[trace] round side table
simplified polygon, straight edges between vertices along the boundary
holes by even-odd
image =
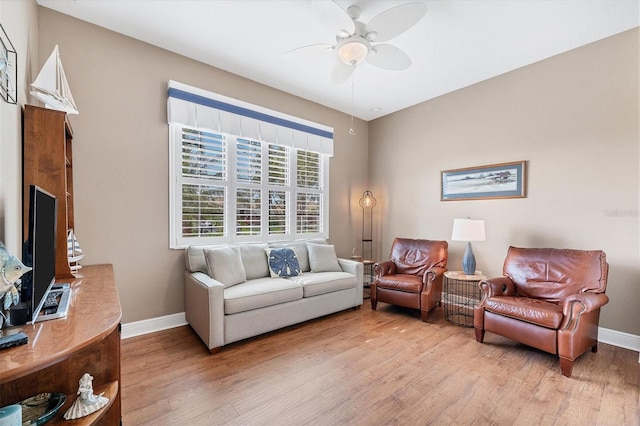
[[[375,261],[368,259],[363,259],[361,262],[363,263],[364,269],[363,295],[363,299],[370,298],[370,286],[374,279],[373,268]]]
[[[480,281],[488,278],[479,271],[472,275],[465,274],[461,271],[447,271],[444,274],[442,299],[443,298],[444,313],[446,320],[454,324],[467,327],[473,327],[474,308],[481,299],[480,289],[478,285]]]
[[[374,279],[374,274],[373,267],[376,262],[370,259],[364,259],[359,256],[351,256],[351,259],[363,263],[363,299],[370,298],[370,286]]]

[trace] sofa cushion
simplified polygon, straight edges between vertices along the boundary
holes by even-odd
[[[562,306],[539,299],[532,299],[524,297],[497,296],[486,299],[485,309],[491,312],[524,321],[544,327],[554,329],[558,329],[563,319],[563,315]]]
[[[303,289],[301,285],[293,281],[281,278],[258,278],[230,287],[224,289],[224,314],[232,314],[242,312],[297,300],[303,298]]]
[[[297,276],[301,274],[300,266],[296,254],[292,248],[267,248],[266,251],[268,267],[272,278],[282,277],[284,278]]]
[[[247,280],[258,278],[269,277],[269,269],[264,250],[268,248],[268,244],[239,244],[240,252]]]
[[[395,265],[397,274],[423,275],[425,271],[432,268],[439,267],[445,268],[448,260],[448,245],[447,241],[400,238],[395,238],[391,250],[390,259]]]
[[[376,287],[381,288],[402,291],[410,293],[421,293],[423,285],[422,277],[417,275],[401,274],[394,274],[392,275],[386,275],[379,277],[376,281]]]
[[[354,275],[344,272],[323,272],[315,273],[311,272],[300,276],[290,278],[290,281],[294,281],[302,285],[304,291],[303,295],[305,298],[333,292],[357,287],[357,279]]]
[[[318,238],[316,239],[305,240],[290,242],[278,242],[272,243],[268,246],[278,248],[283,247],[287,247],[293,249],[298,259],[301,271],[303,272],[308,272],[312,269],[310,269],[307,245],[305,244],[308,242],[318,244],[327,244],[327,240],[322,238]]]
[[[301,272],[309,272],[310,270],[308,252],[305,241],[294,242],[287,246],[294,250],[298,259],[300,267]]]
[[[309,255],[309,263],[312,272],[341,272],[342,270],[337,260],[334,245],[323,244],[307,243],[307,247]]]
[[[604,292],[606,288],[607,274],[606,254],[602,250],[591,251],[568,249],[540,248],[521,248],[510,246],[504,262],[503,273],[515,283],[518,295],[545,300],[551,302],[558,302],[562,301],[571,295],[588,291]]]
[[[246,281],[246,273],[242,261],[239,246],[227,246],[225,247],[211,248],[205,250],[205,257],[207,264],[209,275],[216,280],[222,283],[225,288],[241,283]]]
[[[207,264],[205,256],[205,250],[208,249],[223,247],[225,247],[228,245],[191,245],[186,248],[184,253],[186,270],[190,272],[200,272],[208,274],[209,273]]]

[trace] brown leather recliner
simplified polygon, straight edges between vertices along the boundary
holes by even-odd
[[[605,252],[546,248],[522,248],[510,247],[503,268],[503,277],[488,279],[480,283],[482,298],[474,313],[475,339],[482,344],[486,330],[522,343],[559,356],[561,371],[564,376],[570,377],[574,360],[589,349],[595,353],[597,349],[598,328],[600,309],[609,300],[605,293],[608,274]]]
[[[443,273],[447,271],[448,245],[447,241],[438,241],[400,238],[396,238],[393,242],[389,260],[374,264],[375,281],[371,284],[371,293],[370,297],[372,309],[376,310],[378,300],[379,301],[405,307],[419,309],[421,313],[421,319],[426,322],[430,310],[441,303]]]

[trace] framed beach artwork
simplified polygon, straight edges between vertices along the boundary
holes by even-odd
[[[441,171],[441,201],[485,199],[518,198],[524,198],[526,193],[526,161],[513,162]]]

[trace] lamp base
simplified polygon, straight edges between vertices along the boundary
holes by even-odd
[[[470,241],[468,242],[466,248],[463,258],[462,265],[464,274],[469,275],[475,275],[476,265],[475,257],[472,250]]]

